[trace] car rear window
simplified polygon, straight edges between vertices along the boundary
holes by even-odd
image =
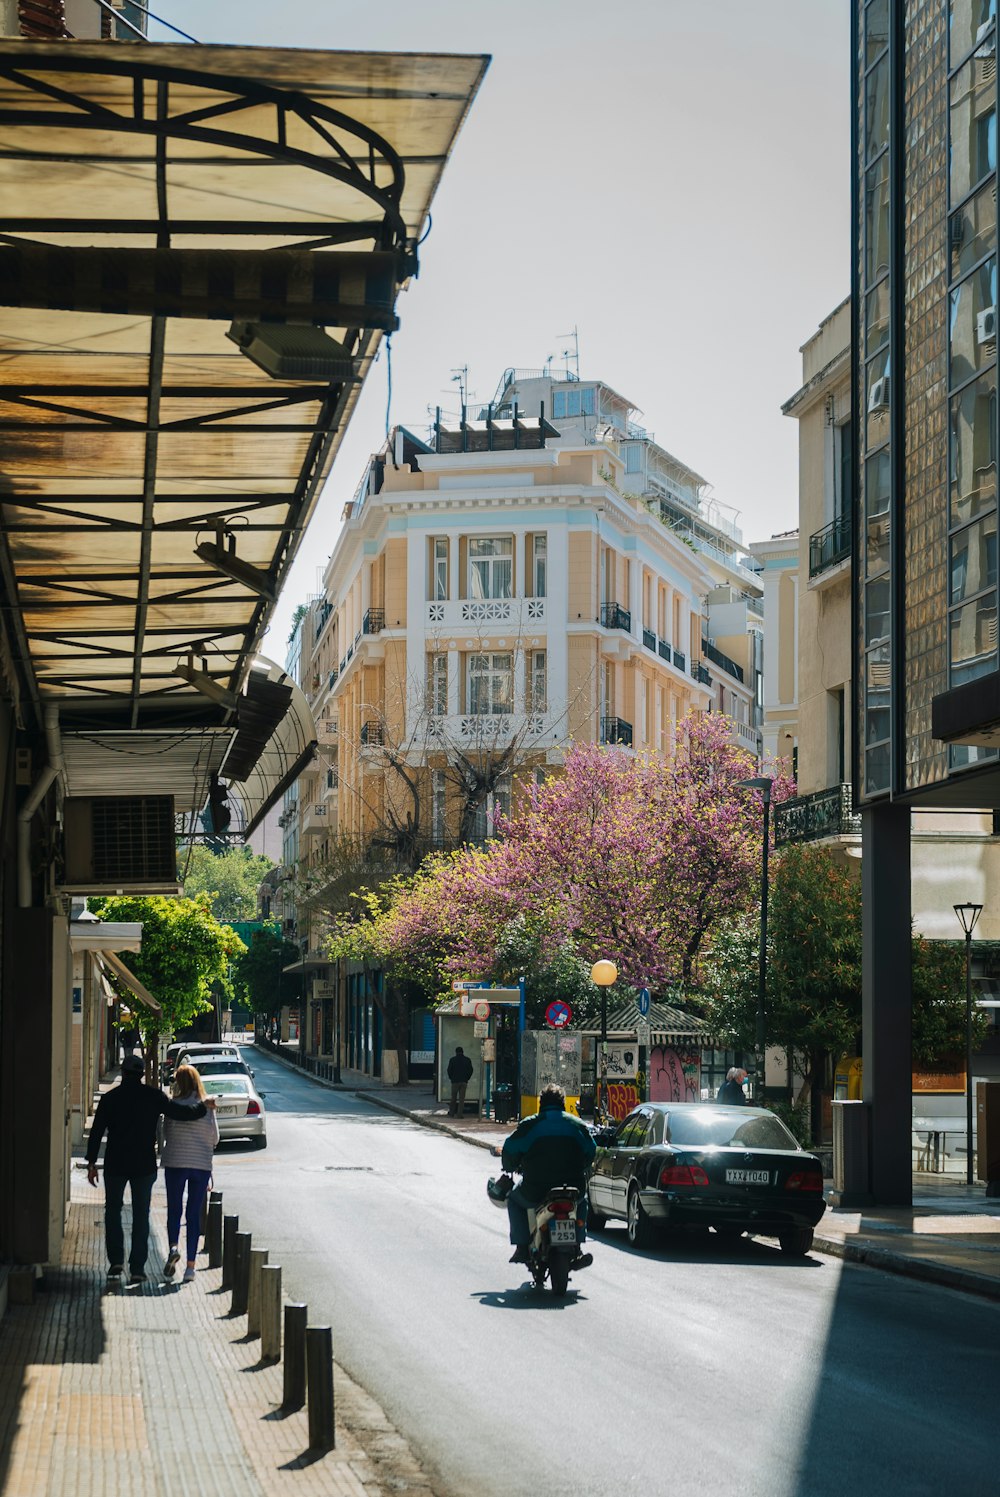
[[[693,1107],[689,1112],[671,1112],[668,1117],[666,1142],[686,1146],[731,1146],[779,1150],[798,1149],[799,1145],[791,1133],[777,1117],[769,1114],[755,1115],[742,1119],[712,1110]]]
[[[213,1096],[236,1092],[245,1093],[249,1091],[249,1077],[235,1073],[224,1077],[206,1077],[202,1079],[206,1094]]]
[[[203,1077],[213,1075],[237,1075],[246,1074],[247,1069],[243,1063],[235,1060],[230,1061],[220,1060],[193,1061],[195,1067]]]

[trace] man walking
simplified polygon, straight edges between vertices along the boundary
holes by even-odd
[[[103,1095],[98,1106],[87,1147],[88,1182],[96,1187],[98,1176],[97,1159],[104,1133],[108,1133],[104,1162],[106,1246],[109,1260],[108,1279],[120,1278],[124,1269],[124,1236],[122,1224],[122,1210],[126,1184],[131,1188],[132,1228],[129,1261],[129,1285],[144,1283],[148,1246],[150,1199],[157,1172],[155,1145],[157,1124],[161,1114],[182,1123],[206,1116],[205,1102],[193,1106],[176,1103],[158,1089],[143,1084],[144,1063],[140,1055],[128,1054],[121,1064],[121,1084]]]
[[[726,1080],[718,1091],[716,1099],[720,1104],[729,1105],[745,1105],[748,1101],[742,1086],[748,1075],[745,1069],[738,1067],[732,1067],[728,1070]]]
[[[464,1116],[467,1085],[473,1074],[473,1065],[471,1059],[465,1055],[463,1048],[458,1046],[447,1067],[447,1076],[452,1085],[451,1102],[448,1116]]]

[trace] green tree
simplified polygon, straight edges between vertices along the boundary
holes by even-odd
[[[769,902],[766,1023],[768,1043],[794,1052],[803,1074],[810,1103],[812,1138],[819,1140],[827,1059],[860,1050],[861,1010],[861,897],[859,872],[827,848],[801,846],[788,848],[776,858]],[[962,951],[954,944],[913,938],[913,1055],[916,1062],[936,1066],[960,1052],[964,1042],[965,1013]],[[758,919],[752,914],[731,922],[717,934],[706,966],[708,1018],[720,1041],[747,1049],[753,1048],[757,1007]]]
[[[161,1005],[162,1015],[155,1015],[140,1007],[134,1016],[149,1053],[154,1053],[160,1033],[172,1033],[190,1024],[198,1013],[211,1010],[213,986],[226,993],[230,963],[246,948],[235,932],[214,917],[205,898],[172,898],[160,896],[114,896],[91,901],[91,907],[103,920],[142,923],[142,946],[139,952],[122,954],[122,960]]]
[[[301,995],[301,981],[296,975],[285,973],[283,969],[299,960],[301,954],[297,945],[284,939],[277,924],[269,924],[251,934],[250,944],[236,959],[233,972],[233,982],[235,993],[253,1013],[271,1017],[285,1004],[298,1002]]]
[[[275,865],[267,857],[256,855],[247,847],[232,848],[223,853],[216,853],[203,845],[195,844],[181,852],[184,895],[190,898],[207,897],[212,914],[222,923],[256,920],[257,916],[259,887],[265,876]]]

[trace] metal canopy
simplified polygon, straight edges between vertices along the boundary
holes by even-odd
[[[482,57],[335,53],[170,45],[0,41],[0,501],[3,518],[0,577],[23,710],[58,700],[63,731],[88,735],[87,784],[114,793],[122,748],[99,763],[100,732],[158,733],[161,754],[174,733],[192,785],[223,760],[236,725],[231,708],[213,702],[173,672],[193,646],[217,683],[237,693],[266,625],[271,606],[256,587],[212,569],[194,550],[223,530],[228,545],[276,594],[287,574],[382,336],[395,326],[395,296],[416,267],[416,249],[441,172],[488,62]],[[310,383],[270,378],[227,337],[228,319],[319,324],[346,350],[356,377]]]

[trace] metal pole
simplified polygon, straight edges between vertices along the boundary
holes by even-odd
[[[332,1327],[307,1327],[305,1335],[306,1344],[309,1451],[325,1451],[335,1447],[334,1391],[333,1378]]]
[[[235,1252],[235,1238],[239,1225],[239,1215],[228,1215],[223,1217],[222,1279],[220,1288],[232,1291],[234,1274]]]
[[[252,1234],[248,1232],[236,1232],[234,1242],[234,1269],[232,1295],[230,1314],[234,1316],[247,1314],[249,1289],[249,1275]]]
[[[252,1249],[250,1255],[247,1318],[247,1336],[255,1338],[261,1335],[261,1271],[268,1259],[268,1251],[261,1249]]]
[[[223,1241],[223,1201],[221,1192],[212,1192],[209,1204],[205,1247],[208,1254],[208,1268],[213,1269],[222,1267]]]
[[[973,1157],[972,1028],[971,948],[972,931],[966,932],[966,1117],[967,1153],[966,1183],[968,1187],[972,1187],[974,1180]]]
[[[279,1361],[281,1354],[281,1289],[282,1271],[280,1265],[263,1265],[260,1274],[261,1325],[261,1360],[269,1362]]]
[[[304,1303],[291,1303],[284,1306],[284,1357],[282,1410],[289,1411],[301,1409],[306,1399],[306,1327],[308,1308]]]
[[[758,1095],[753,1098],[758,1105],[764,1105],[765,1097],[764,1093],[766,1054],[766,974],[767,952],[768,877],[770,788],[763,793],[763,835],[758,993],[755,1042]]]

